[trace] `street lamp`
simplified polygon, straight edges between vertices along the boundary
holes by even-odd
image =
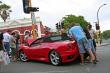
[[[1,1],[0,1],[1,4],[3,2]]]
[[[100,32],[101,34],[100,30],[99,19],[99,12],[102,7],[108,4],[103,4],[98,8],[97,15],[97,21],[96,25],[98,26],[98,29],[95,30],[99,30],[99,35],[100,43],[101,45],[101,37]]]
[[[102,7],[108,4],[103,4],[98,8],[97,15],[97,24],[99,24],[99,12],[101,8]]]

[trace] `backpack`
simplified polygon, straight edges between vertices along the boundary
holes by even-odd
[[[3,40],[3,32],[0,32],[0,40]]]
[[[0,32],[0,51],[3,50],[2,42],[3,38],[3,34],[4,33]]]

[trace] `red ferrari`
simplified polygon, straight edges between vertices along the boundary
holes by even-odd
[[[65,36],[66,37],[62,37],[61,35],[56,35],[54,36],[44,37],[34,40],[35,41],[30,40],[26,43],[28,44],[21,44],[20,47],[19,54],[20,60],[26,62],[24,61],[33,60],[47,62],[49,62],[54,65],[59,65],[63,63],[70,62],[74,61],[75,60],[79,57],[79,54],[76,42],[75,41],[71,41],[69,37]]]

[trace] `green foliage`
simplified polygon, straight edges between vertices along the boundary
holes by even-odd
[[[5,9],[7,10],[10,9],[10,6],[5,4],[1,4],[0,6],[0,10]]]
[[[84,18],[83,16],[77,16],[70,14],[72,15],[65,15],[67,16],[63,17],[64,21],[63,20],[64,24],[64,28],[67,29],[68,29],[70,25],[72,22],[77,23],[78,23],[85,29],[88,24],[88,23]]]
[[[102,35],[104,39],[109,39],[110,37],[110,30],[107,30],[103,32]]]

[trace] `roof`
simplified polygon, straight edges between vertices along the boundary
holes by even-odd
[[[30,18],[23,18],[25,19],[21,19],[11,20],[4,23],[5,22],[0,22],[0,29],[4,29],[4,27],[7,28],[5,27],[10,27],[14,26],[12,27],[17,26],[15,27],[19,26],[28,25],[28,26],[32,24],[32,22]],[[40,23],[41,21],[40,22],[40,17],[36,17],[36,23]]]

